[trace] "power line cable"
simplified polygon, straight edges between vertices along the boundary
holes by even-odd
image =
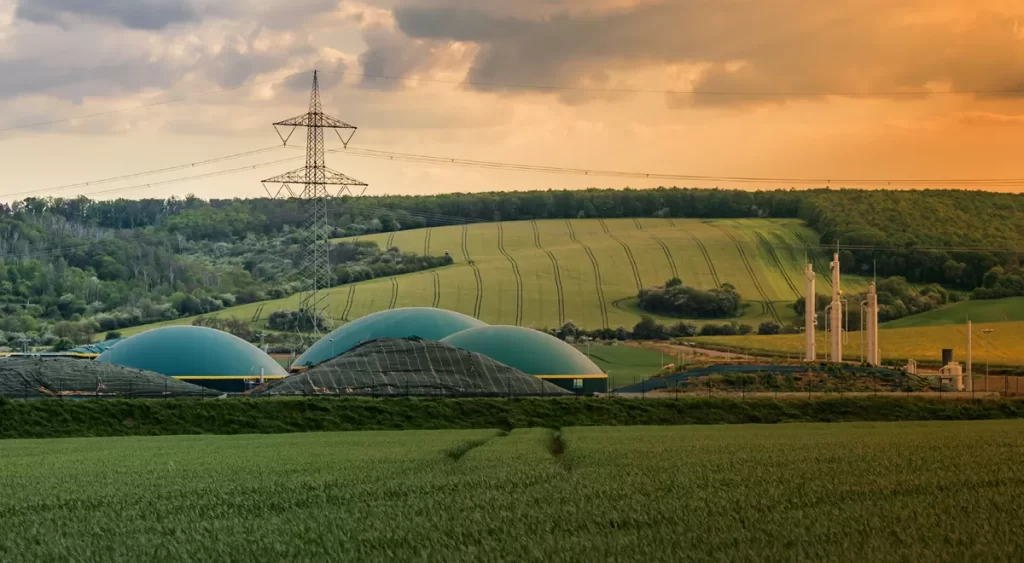
[[[345,71],[328,71],[324,73],[383,80],[436,83],[460,86],[474,86],[498,88],[599,93],[637,94],[653,94],[699,96],[776,97],[885,97],[908,96],[959,95],[1015,95],[1024,93],[1024,89],[1014,88],[1008,89],[903,90],[873,91],[840,90],[836,91],[793,91],[789,90],[773,91],[762,90],[758,91],[690,90],[633,88],[611,88],[551,85],[531,83],[516,83],[473,80],[458,80],[412,77]]]
[[[801,185],[859,184],[868,185],[923,185],[960,186],[976,185],[990,187],[1024,187],[1024,178],[961,178],[941,179],[935,178],[905,179],[835,178],[747,176],[722,176],[612,170],[563,167],[456,158],[351,147],[344,149],[328,149],[327,152],[375,159],[500,170],[590,176],[616,177],[725,183]]]
[[[194,162],[157,169],[133,173],[96,180],[45,188],[6,193],[0,194],[0,198],[34,194],[38,193],[58,191],[109,183],[180,170],[194,168],[230,160],[251,156],[281,149],[281,145],[273,146]]]

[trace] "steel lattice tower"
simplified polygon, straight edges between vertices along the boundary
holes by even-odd
[[[266,192],[275,199],[285,191],[292,197],[299,197],[307,202],[307,214],[304,232],[305,255],[300,273],[304,284],[299,307],[300,315],[309,316],[314,333],[319,333],[317,318],[329,319],[328,315],[323,315],[325,291],[331,284],[331,275],[329,259],[329,228],[328,221],[329,201],[345,192],[353,196],[352,187],[362,187],[365,192],[366,184],[325,166],[324,129],[334,129],[345,148],[356,131],[356,127],[326,115],[322,111],[318,82],[318,73],[314,71],[308,112],[299,116],[274,123],[275,129],[285,146],[297,127],[307,128],[306,151],[306,162],[305,167],[264,180],[263,184],[282,184],[276,193]],[[297,195],[290,187],[297,184],[303,184],[302,192]],[[287,136],[282,135],[281,128],[292,127]],[[338,186],[338,192],[331,194],[328,186]]]

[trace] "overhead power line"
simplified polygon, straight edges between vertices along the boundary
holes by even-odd
[[[874,91],[842,90],[761,90],[743,91],[656,89],[646,88],[571,86],[529,83],[498,82],[492,81],[439,79],[344,71],[333,71],[334,74],[364,78],[406,82],[438,83],[451,85],[530,90],[582,92],[589,93],[640,94],[655,94],[689,96],[744,97],[876,97],[952,95],[1011,95],[1024,94],[1024,89],[960,89],[938,90],[906,89]]]
[[[6,193],[0,193],[0,198],[46,193],[71,189],[87,187],[175,171],[190,169],[207,165],[255,155],[273,151],[279,151],[282,147],[278,145],[259,149],[178,165],[95,180],[45,188]]]
[[[1024,187],[1024,178],[965,178],[943,179],[934,178],[906,179],[857,178],[793,177],[723,176],[610,170],[563,167],[466,159],[357,148],[329,149],[328,152],[348,154],[354,156],[386,160],[513,171],[590,176],[635,178],[717,183],[796,185],[810,185],[821,186],[851,184],[882,186],[951,186]]]

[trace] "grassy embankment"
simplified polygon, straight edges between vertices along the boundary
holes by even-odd
[[[2,444],[0,559],[24,561],[84,560],[89,561],[473,561],[842,561],[1021,560],[1024,549],[1017,516],[1024,487],[1019,468],[1024,462],[1024,423],[1019,421],[877,424],[563,429],[372,432],[270,436],[211,436],[8,441]]]
[[[190,400],[54,400],[20,401],[0,400],[0,438],[22,438],[140,435],[280,433],[320,431],[504,428],[651,425],[923,420],[958,420],[1024,417],[1024,400],[963,400],[893,397],[870,397],[773,400],[768,398],[741,400],[730,398],[692,396],[680,399],[594,399],[586,398],[544,399],[347,399],[329,398]]]

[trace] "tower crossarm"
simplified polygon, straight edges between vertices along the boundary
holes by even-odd
[[[273,123],[275,130],[286,146],[296,128],[303,127],[313,127],[323,129],[334,129],[342,143],[346,147],[356,132],[357,127],[320,112],[311,111],[304,114],[288,119]],[[287,135],[282,134],[282,128],[290,128]]]
[[[340,172],[331,169],[324,166],[321,170],[323,174],[322,178],[316,180],[316,184],[365,187],[367,184]],[[307,167],[303,167],[298,169],[263,180],[262,183],[299,184],[304,184],[312,175]]]

